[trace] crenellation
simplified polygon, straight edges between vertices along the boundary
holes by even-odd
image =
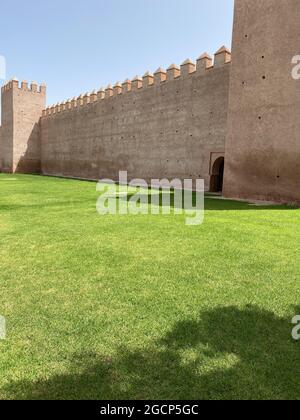
[[[97,96],[98,100],[102,100],[105,99],[105,91],[103,87],[101,87],[97,93]]]
[[[83,96],[83,106],[85,106],[89,104],[90,102],[90,95],[91,94],[87,93]]]
[[[75,97],[73,97],[71,101],[71,109],[75,109],[77,106],[77,98]]]
[[[93,103],[97,101],[98,99],[96,90],[93,90],[90,95],[90,102]]]
[[[196,66],[194,62],[193,62],[189,59],[188,59],[184,61],[181,66],[181,75],[182,77],[186,77],[195,72],[196,70]]]
[[[122,94],[122,84],[119,82],[117,82],[114,86],[114,93],[116,96]]]
[[[172,80],[179,78],[181,74],[181,70],[180,67],[175,64],[171,64],[167,70],[167,81],[174,81]]]
[[[148,71],[144,74],[142,82],[144,88],[149,88],[147,87],[153,86],[154,82],[154,75],[150,72]]]
[[[158,68],[154,74],[148,71],[142,77],[136,76],[133,80],[127,79],[122,83],[118,82],[113,86],[111,84],[105,89],[102,87],[97,91],[85,94],[56,105],[49,107],[43,117],[74,109],[78,107],[85,106],[92,103],[131,92],[132,91],[139,91],[143,88],[147,88],[152,86],[159,85],[164,82],[171,82],[181,77],[188,77],[196,72],[204,73],[208,70],[214,69],[231,62],[231,53],[227,48],[223,46],[215,53],[215,66],[211,56],[207,53],[202,54],[197,60],[197,65],[190,59],[185,60],[180,67],[175,64],[170,65],[166,72],[162,67]],[[46,94],[46,86],[43,82],[39,88],[36,82],[32,82],[29,88],[28,81],[22,81],[20,89],[24,91],[28,91],[34,93],[41,93]],[[18,79],[14,78],[5,84],[2,88],[2,93],[19,85]]]
[[[66,102],[66,110],[71,110],[72,104],[71,100],[69,98]]]
[[[29,90],[28,83],[26,80],[23,80],[21,83],[21,88],[23,91],[27,91]]]
[[[11,80],[12,86],[12,88],[19,88],[19,80],[15,77]]]
[[[122,92],[123,94],[126,93],[130,92],[132,87],[132,83],[131,80],[127,79],[123,82],[122,87]]]
[[[31,84],[31,88],[30,86],[32,92],[34,93],[38,93],[38,84],[36,82],[32,82]]]
[[[36,93],[40,93],[44,95],[45,97],[46,93],[46,86],[47,85],[43,84],[39,86],[36,82],[32,82],[30,86],[26,80],[23,80],[20,84],[18,79],[15,77],[9,81],[4,85],[2,86],[1,91],[1,92],[5,92],[14,89],[26,92]]]
[[[167,77],[167,73],[163,68],[159,67],[154,74],[154,76],[155,84],[159,84],[166,81]]]
[[[132,80],[132,91],[136,91],[142,88],[143,86],[143,79],[141,77],[137,76]]]
[[[197,60],[196,71],[199,73],[204,73],[209,69],[213,68],[213,60],[211,56],[207,53],[203,53]]]
[[[113,87],[110,83],[105,90],[105,98],[107,99],[113,97],[114,93]]]
[[[218,68],[222,66],[231,62],[231,52],[224,46],[223,46],[215,53],[214,66],[216,68]]]
[[[40,93],[45,94],[46,94],[46,92],[47,88],[45,83],[42,83],[40,86],[40,90],[39,88]]]
[[[83,96],[82,94],[78,96],[77,99],[77,107],[79,107],[83,106]]]

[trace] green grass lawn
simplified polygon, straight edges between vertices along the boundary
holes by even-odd
[[[0,342],[0,399],[13,399],[300,399],[299,373],[300,369],[300,343],[291,339],[291,318],[300,313],[300,267],[299,254],[300,232],[300,210],[284,207],[256,207],[245,203],[217,200],[207,197],[204,225],[190,227],[185,225],[183,216],[98,216],[95,207],[97,196],[96,183],[42,177],[0,174],[0,313],[7,319],[7,339]]]

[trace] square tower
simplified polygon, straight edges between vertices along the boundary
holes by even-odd
[[[228,134],[226,144],[224,195],[231,198],[257,199],[293,203],[300,203],[300,81],[294,79],[293,72],[295,57],[300,55],[300,4],[299,0],[235,0],[235,13],[233,37],[232,59],[228,122]]]
[[[46,86],[43,85],[39,87],[36,83],[32,83],[30,87],[23,81],[20,87],[18,80],[14,79],[1,88],[2,122],[0,132],[0,170],[3,172],[13,173],[17,172],[28,173],[39,173],[41,165],[40,150],[40,120],[46,101]]]

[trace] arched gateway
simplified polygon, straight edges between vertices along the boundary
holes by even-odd
[[[224,164],[225,162],[224,157],[220,157],[216,159],[216,160],[213,164],[211,173],[210,184],[210,192],[222,192],[223,188],[224,170]]]

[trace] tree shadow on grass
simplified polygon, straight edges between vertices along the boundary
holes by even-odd
[[[189,320],[180,322],[162,339],[143,349],[131,350],[127,348],[120,348],[112,358],[91,353],[77,354],[73,356],[72,362],[68,373],[37,382],[25,381],[12,383],[4,389],[8,398],[19,399],[189,399],[300,399],[299,375],[300,365],[300,343],[291,339],[291,319],[296,313],[300,313],[300,307],[287,319],[277,317],[272,313],[254,306],[248,306],[243,309],[232,307],[219,308],[202,313],[199,320]]]

